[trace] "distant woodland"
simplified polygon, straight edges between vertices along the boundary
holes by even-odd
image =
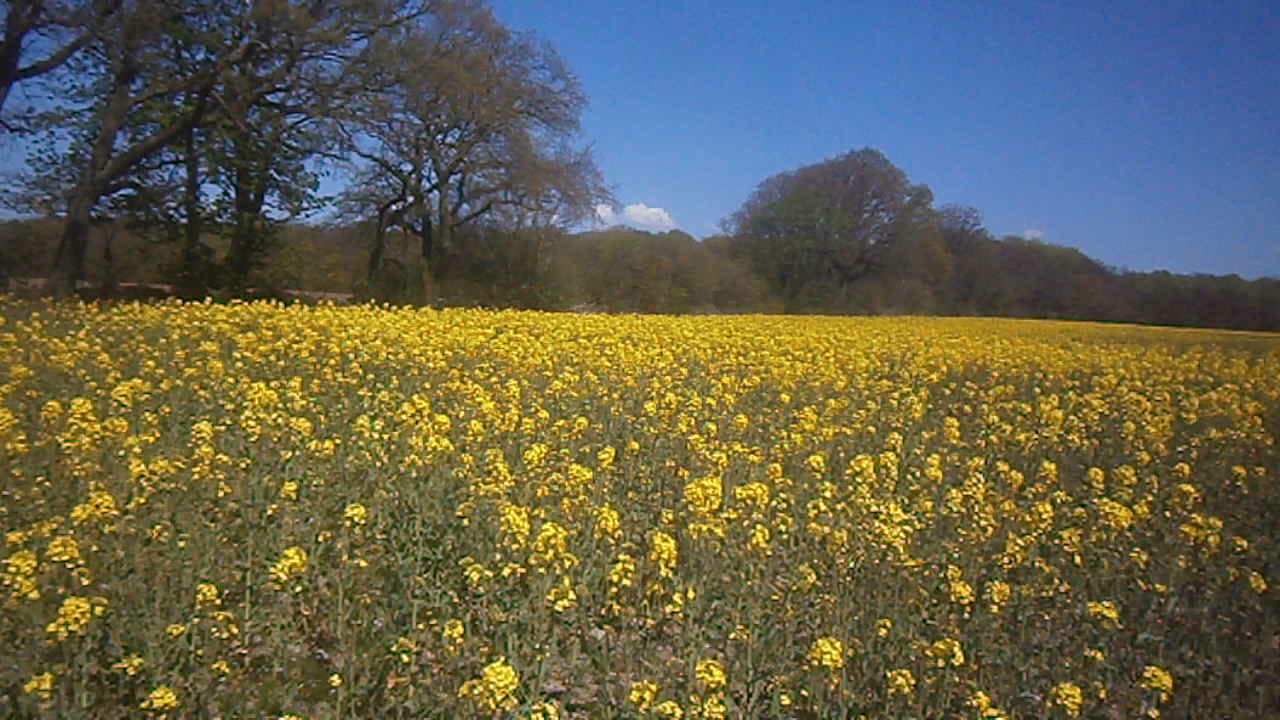
[[[657,313],[895,313],[1055,318],[1280,331],[1280,279],[1115,271],[1073,249],[1011,236],[997,239],[979,228],[943,227],[941,260],[928,275],[911,266],[884,266],[846,289],[816,276],[789,288],[755,267],[742,244],[726,234],[699,241],[684,232],[650,233],[622,227],[578,233],[555,230],[513,231],[477,226],[465,240],[470,251],[454,265],[434,302],[439,305]],[[366,276],[368,226],[359,224],[322,226],[293,223],[282,228],[272,249],[252,274],[248,288],[233,293],[211,276],[213,297],[292,297],[286,290],[334,294],[337,302],[372,300],[409,303],[418,295],[413,238],[395,232],[372,286]],[[180,247],[109,224],[95,228],[86,266],[84,295],[119,297],[163,297],[170,291],[140,288],[136,284],[172,286],[180,273]],[[46,275],[61,231],[62,220],[0,221],[0,244],[9,273],[16,278]]]
[[[38,292],[19,279],[42,278],[40,291],[56,296],[286,297],[291,292],[332,293],[335,300],[661,313],[774,313],[995,315],[1280,330],[1280,280],[1111,269],[1071,248],[988,232],[976,208],[935,205],[933,195],[874,148],[861,148],[763,179],[714,236],[698,240],[683,232],[650,233],[619,227],[582,232],[614,198],[579,130],[586,98],[575,75],[548,43],[504,27],[480,0],[152,0],[10,0],[6,5],[0,59],[0,147],[27,152],[26,168],[0,180],[0,203],[24,219],[0,223],[0,283],[20,292]]]

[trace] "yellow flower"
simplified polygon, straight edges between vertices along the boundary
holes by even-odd
[[[284,550],[277,562],[272,565],[270,573],[273,579],[282,584],[286,582],[293,576],[306,570],[308,560],[306,551],[298,546],[293,546]]]
[[[629,702],[637,706],[642,712],[647,710],[656,698],[659,688],[655,683],[648,681],[637,681],[632,684],[628,698]]]
[[[561,578],[561,582],[553,587],[547,592],[545,600],[556,612],[565,612],[577,606],[577,595],[571,583],[570,579],[566,576]]]
[[[1119,612],[1114,602],[1108,601],[1097,602],[1091,601],[1087,603],[1088,614],[1092,617],[1101,618],[1105,628],[1114,629],[1120,627],[1119,620]]]
[[[770,494],[769,486],[759,481],[756,481],[736,487],[733,492],[735,501],[760,508],[764,508],[769,504]]]
[[[805,563],[796,568],[796,575],[798,576],[792,585],[793,590],[805,591],[818,584],[819,580],[817,573],[809,563]]]
[[[653,708],[653,712],[657,715],[668,720],[680,720],[683,716],[683,711],[680,705],[674,701],[669,700],[660,703]]]
[[[171,638],[175,638],[179,637],[185,633],[187,629],[186,625],[182,624],[171,624],[166,627],[166,632]]]
[[[1165,670],[1157,666],[1148,665],[1144,669],[1140,683],[1141,687],[1159,692],[1161,702],[1167,701],[1174,688],[1174,682],[1172,676]]]
[[[30,550],[20,550],[8,557],[5,561],[8,573],[14,575],[33,575],[38,565],[38,559],[35,553]]]
[[[328,680],[328,684],[333,688],[340,688],[343,684],[343,679],[340,674],[334,673],[329,676]]]
[[[196,592],[196,604],[197,608],[211,606],[216,607],[222,605],[217,586],[212,583],[202,582],[197,585]]]
[[[344,519],[348,524],[356,526],[364,526],[367,522],[368,516],[368,512],[365,506],[359,503],[352,503],[347,506],[344,511]]]
[[[612,465],[616,456],[616,449],[611,446],[606,446],[597,452],[597,460],[601,469],[607,469]]]
[[[70,634],[82,634],[93,616],[101,616],[107,602],[105,598],[87,598],[79,596],[73,596],[65,598],[59,609],[56,619],[45,628],[48,633],[54,635],[60,640],[66,639]]]
[[[887,672],[886,676],[889,688],[889,695],[910,695],[914,690],[916,681],[913,675],[909,669],[896,669]]]
[[[596,524],[594,533],[596,537],[601,538],[605,537],[617,539],[621,532],[620,514],[610,506],[606,504],[598,508],[596,512]]]
[[[986,596],[990,603],[990,609],[992,613],[999,613],[1004,605],[1012,595],[1012,590],[1009,584],[1003,581],[993,581],[987,585]]]
[[[727,683],[727,676],[723,667],[717,660],[708,658],[698,661],[695,670],[695,676],[710,692],[723,688]]]
[[[826,472],[826,460],[823,455],[815,453],[810,455],[806,460],[806,464],[813,473],[820,475]]]
[[[417,652],[417,645],[412,639],[401,635],[390,647],[390,652],[398,655],[402,663],[411,663],[413,660],[413,654]]]
[[[1251,588],[1260,595],[1268,590],[1268,584],[1260,573],[1250,570],[1248,580]]]
[[[1062,707],[1069,717],[1079,717],[1083,706],[1084,698],[1082,690],[1075,684],[1065,682],[1057,685],[1051,690],[1049,702]]]
[[[694,515],[709,515],[716,512],[722,504],[723,490],[722,478],[718,475],[708,475],[689,482],[684,489],[684,501]]]
[[[50,672],[45,672],[33,676],[27,683],[23,685],[23,691],[30,694],[38,694],[42,699],[47,699],[51,697],[52,690],[54,679],[54,675]]]
[[[529,558],[529,564],[533,566],[546,566],[554,563],[562,567],[570,567],[576,564],[576,558],[566,551],[570,532],[563,526],[553,521],[546,521],[540,528],[533,542],[533,551]]]
[[[704,720],[725,720],[728,711],[724,701],[723,693],[712,693],[702,700],[701,707],[695,706],[696,715],[700,717]]]
[[[517,548],[523,547],[531,530],[528,508],[510,503],[506,503],[501,507],[499,521],[501,530],[506,538],[506,543],[509,547]]]
[[[37,555],[31,550],[22,550],[16,552],[5,560],[6,572],[0,572],[0,584],[12,587],[11,595],[13,599],[35,600],[40,598],[40,592],[35,577],[35,572],[38,565]]]
[[[1008,716],[998,707],[994,706],[989,696],[984,692],[980,691],[976,691],[970,698],[968,702],[969,706],[974,708],[978,713],[977,720],[1007,720]]]
[[[966,606],[973,603],[975,595],[971,586],[962,579],[962,571],[957,566],[949,565],[947,568],[946,573],[948,580],[948,586],[949,596],[952,602]]]
[[[934,660],[934,664],[938,667],[943,667],[949,662],[954,666],[962,666],[965,662],[965,657],[961,644],[957,639],[946,638],[935,642],[925,650],[925,655]]]
[[[283,483],[279,492],[279,497],[284,500],[290,501],[294,501],[298,499],[299,483],[294,480],[288,480]]]
[[[115,663],[111,666],[113,670],[124,672],[128,676],[134,676],[140,671],[144,664],[143,658],[136,654],[132,654]]]
[[[47,558],[53,562],[63,562],[69,564],[73,564],[81,559],[78,544],[74,537],[68,536],[59,536],[52,539],[49,544],[46,554]]]
[[[445,622],[441,632],[443,638],[448,645],[455,648],[463,642],[465,635],[465,627],[462,621],[458,619],[450,619]]]
[[[845,661],[843,644],[839,640],[833,637],[828,636],[818,638],[811,647],[807,657],[811,665],[815,667],[824,667],[833,671],[843,668]]]
[[[140,704],[141,709],[161,711],[170,710],[178,708],[180,704],[177,694],[170,686],[165,685],[161,685],[152,690],[148,695],[147,699]]]
[[[675,539],[666,533],[660,531],[653,534],[650,540],[650,550],[649,558],[659,565],[659,574],[664,577],[671,577],[678,560],[678,547]]]
[[[633,557],[625,553],[619,553],[610,570],[609,579],[611,587],[610,591],[616,593],[619,589],[632,586],[637,570],[637,566]]]
[[[876,632],[877,636],[882,638],[887,636],[892,629],[893,625],[893,621],[887,618],[882,618],[877,621],[876,628]]]
[[[506,659],[499,659],[489,664],[483,669],[480,677],[468,680],[458,689],[458,698],[469,698],[479,706],[490,712],[513,709],[517,704],[515,692],[519,685],[520,677],[516,670],[506,663]]]
[[[770,531],[768,527],[762,524],[756,523],[752,530],[747,544],[750,549],[767,553],[770,548]]]

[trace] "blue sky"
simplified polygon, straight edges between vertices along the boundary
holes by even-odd
[[[556,0],[491,0],[502,22],[550,40],[581,79],[591,104],[584,117],[584,138],[594,144],[601,170],[638,226],[662,230],[666,214],[681,229],[701,238],[717,231],[718,221],[735,210],[762,179],[865,146],[880,149],[914,181],[931,186],[937,202],[976,206],[995,234],[1026,234],[1077,248],[1108,264],[1142,270],[1280,276],[1280,4],[1274,0],[1063,2],[862,2],[678,0],[655,2]]]

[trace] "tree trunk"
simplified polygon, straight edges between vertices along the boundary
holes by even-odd
[[[137,75],[127,48],[119,50],[126,55],[114,66],[113,89],[100,110],[96,135],[82,176],[69,195],[66,223],[46,291],[56,298],[67,298],[76,292],[77,283],[82,277],[92,210],[113,178],[108,168],[111,163],[113,150],[117,137],[127,118],[131,105],[130,84]],[[117,168],[116,173],[122,173],[123,169]]]
[[[103,272],[102,285],[98,296],[103,299],[112,299],[118,295],[118,283],[116,277],[112,247],[116,232],[115,224],[111,223],[103,230]]]
[[[234,192],[235,217],[228,260],[231,285],[244,289],[258,257],[265,251],[265,240],[260,221],[262,210],[265,203],[266,169],[260,169],[257,163],[263,163],[262,168],[269,167],[269,161],[255,160],[249,157],[253,150],[245,143],[238,143],[236,176]]]
[[[92,207],[97,202],[98,193],[86,189],[74,193],[69,203],[67,217],[53,268],[46,287],[47,292],[55,298],[69,298],[76,292],[76,287],[83,274],[84,259],[88,244]]]
[[[424,222],[420,232],[421,244],[421,249],[419,269],[420,274],[421,292],[419,300],[422,304],[430,305],[435,299],[435,284],[433,280],[433,257],[435,253],[436,241],[434,228],[430,222]]]
[[[196,131],[192,128],[187,131],[185,142],[185,170],[184,201],[186,214],[185,233],[183,248],[181,277],[179,282],[182,292],[189,297],[195,297],[206,294],[208,287],[207,269],[201,249],[202,216],[199,201],[199,160],[196,154],[195,141]]]
[[[246,285],[251,263],[251,247],[252,241],[251,232],[246,215],[248,202],[250,173],[245,164],[245,160],[237,147],[236,157],[235,182],[233,190],[233,204],[234,210],[231,240],[227,260],[229,275],[229,284],[234,288],[243,289]]]
[[[377,222],[373,239],[371,244],[366,277],[367,284],[371,291],[376,283],[378,272],[382,264],[382,260],[385,250],[385,229],[381,216]]]
[[[370,254],[367,269],[367,282],[370,292],[373,292],[385,251],[386,235],[388,231],[394,224],[398,223],[403,214],[403,210],[395,210],[395,205],[404,201],[403,196],[379,206],[374,235],[370,249]]]

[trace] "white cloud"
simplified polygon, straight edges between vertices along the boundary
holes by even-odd
[[[597,204],[595,208],[596,217],[600,223],[607,226],[617,224],[617,216],[612,207],[606,204]]]
[[[634,203],[624,207],[621,213],[616,212],[612,207],[604,204],[596,205],[596,216],[603,225],[608,226],[623,224],[645,230],[660,231],[667,231],[676,228],[677,224],[671,216],[665,209],[647,206],[643,203]]]
[[[1022,235],[1025,239],[1038,241],[1043,240],[1045,234],[1043,230],[1037,229],[1027,229],[1023,231]]]

